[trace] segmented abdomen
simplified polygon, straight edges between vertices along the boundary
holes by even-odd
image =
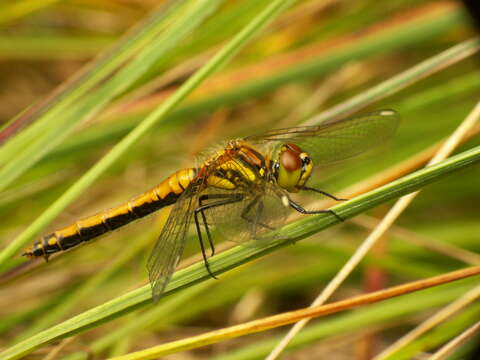
[[[34,242],[30,247],[26,249],[23,255],[30,257],[37,257],[42,256],[47,258],[51,254],[68,249],[132,222],[162,208],[175,203],[179,197],[195,178],[198,170],[191,168],[177,171],[151,190],[144,193],[121,205],[101,212],[97,214],[80,220],[66,227],[56,231]]]

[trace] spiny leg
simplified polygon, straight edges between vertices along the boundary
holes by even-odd
[[[324,191],[318,189],[307,187],[303,187],[302,190],[314,191],[315,192],[319,193],[332,199],[336,201],[345,201],[349,199],[338,198],[333,195],[330,194]]]
[[[201,213],[206,228],[207,236],[212,247],[212,253],[214,253],[213,241],[212,241],[204,213],[204,211],[215,207],[222,206],[240,201],[243,199],[243,196],[239,194],[233,194],[233,196],[223,196],[223,194],[212,194],[215,196],[207,195],[201,200],[199,202],[203,200],[215,198],[224,198],[225,200],[212,203],[211,204],[203,205],[195,209],[194,213],[194,217],[197,233],[199,240],[203,258],[206,269],[209,274],[212,278],[217,279],[217,278],[213,273],[210,268],[206,254],[203,239],[199,222],[198,218],[198,214]]]
[[[290,199],[288,199],[289,203],[290,206],[297,211],[303,214],[313,214],[328,213],[333,215],[339,220],[343,223],[344,219],[334,211],[329,209],[323,210],[315,210],[311,211],[307,210],[304,208],[299,204]]]

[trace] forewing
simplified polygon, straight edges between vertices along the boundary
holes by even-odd
[[[191,223],[192,215],[197,199],[197,195],[193,189],[193,187],[189,187],[180,197],[174,205],[163,229],[152,251],[147,264],[152,291],[152,296],[154,301],[158,301],[169,281],[183,253],[189,226]]]
[[[294,143],[301,147],[303,151],[307,151],[312,157],[315,164],[323,165],[338,162],[355,156],[380,145],[393,136],[398,126],[399,120],[397,113],[392,110],[382,110],[357,117],[348,118],[336,121],[329,122],[316,126],[297,127],[273,130],[258,136],[252,136],[245,139],[248,141],[266,144],[271,143],[275,146],[279,146],[284,143]]]

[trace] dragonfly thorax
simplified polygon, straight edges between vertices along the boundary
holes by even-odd
[[[313,163],[308,153],[302,151],[301,148],[294,144],[284,144],[280,149],[277,160],[273,162],[272,170],[277,183],[281,187],[289,192],[298,192],[304,187],[312,172],[313,167]]]

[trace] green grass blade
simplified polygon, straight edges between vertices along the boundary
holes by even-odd
[[[338,214],[344,218],[349,218],[359,214],[380,204],[418,190],[431,183],[439,180],[445,176],[470,166],[480,161],[480,145],[434,165],[422,169],[360,196],[332,208]],[[6,359],[16,359],[49,342],[81,332],[126,313],[134,310],[151,302],[151,293],[150,286],[146,285],[74,317],[62,323],[52,327],[0,353],[0,357]],[[239,246],[217,255],[210,260],[211,269],[217,274],[222,273],[239,265],[265,255],[294,241],[300,240],[337,223],[337,218],[328,215],[311,216],[287,225],[280,230],[283,237],[291,240],[275,240],[262,246],[252,247]],[[210,278],[202,263],[197,263],[176,273],[166,290],[166,295]]]

